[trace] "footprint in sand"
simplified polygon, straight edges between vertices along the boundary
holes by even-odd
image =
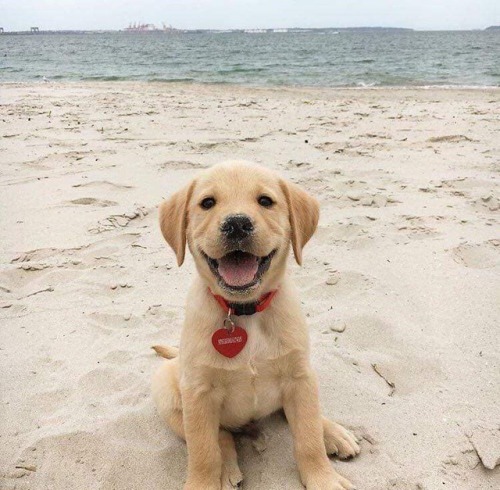
[[[79,277],[74,271],[66,270],[58,270],[46,265],[32,266],[23,263],[23,266],[5,270],[0,273],[0,280],[4,287],[10,290],[13,297],[19,300],[43,294],[52,293],[55,289],[55,285],[69,282]]]
[[[189,145],[191,150],[195,153],[200,153],[204,154],[215,151],[219,151],[224,150],[224,151],[231,150],[233,151],[237,149],[241,148],[242,145],[236,140],[220,140],[222,141],[206,142],[202,142],[192,143]]]
[[[499,197],[495,191],[491,188],[491,181],[483,179],[468,177],[460,177],[453,179],[448,179],[442,180],[440,184],[435,185],[450,194],[457,197],[464,197],[471,200],[469,202],[476,210],[487,211],[497,211],[499,209]]]
[[[126,372],[122,370],[109,367],[93,369],[81,377],[78,382],[79,390],[83,397],[93,399],[96,397],[109,396],[124,392],[128,390],[134,389],[137,384],[141,382],[141,378],[132,372]]]
[[[174,170],[195,169],[208,168],[208,165],[196,162],[193,162],[185,160],[179,160],[175,161],[168,161],[158,164],[158,168],[162,170]]]
[[[118,365],[127,363],[133,358],[130,352],[122,350],[115,350],[107,353],[105,357],[101,361],[108,364],[118,364]]]
[[[18,458],[11,462],[11,470],[0,478],[2,489],[22,490],[45,489],[76,489],[75,480],[86,482],[82,488],[131,489],[145,488],[145,470],[147,474],[147,488],[156,489],[165,488],[165,475],[168,474],[171,482],[181,482],[185,477],[186,446],[173,439],[168,439],[160,419],[152,410],[132,408],[126,407],[118,410],[116,405],[109,406],[109,415],[97,424],[81,427],[81,420],[76,429],[72,423],[62,424],[58,431],[47,432],[43,430],[29,435],[28,440],[22,447]],[[152,471],[151,468],[162,468],[162,471]],[[148,461],[146,471],[143,461]]]
[[[55,389],[53,390],[43,391],[31,396],[32,406],[36,407],[37,413],[44,412],[51,415],[59,409],[63,409],[66,407],[67,403],[73,392],[68,389]]]
[[[6,306],[13,303],[14,299],[21,299],[51,293],[61,286],[80,280],[85,272],[100,264],[100,260],[104,258],[112,260],[114,255],[136,241],[138,234],[129,233],[108,239],[99,240],[89,245],[73,248],[51,248],[37,249],[22,253],[13,258],[9,266],[0,272],[0,279],[1,291],[6,297]]]
[[[103,333],[110,333],[117,330],[126,331],[138,328],[143,324],[142,319],[127,312],[122,314],[114,313],[93,312],[88,315],[92,325]]]
[[[80,205],[88,205],[100,207],[106,207],[115,206],[119,204],[115,201],[103,200],[99,199],[90,197],[85,197],[67,201],[67,204]]]
[[[29,267],[21,267],[25,270],[29,270],[33,265],[33,270],[39,270],[43,269],[45,265],[51,266],[71,265],[75,266],[79,265],[78,260],[92,259],[97,255],[110,255],[124,249],[128,244],[132,244],[137,240],[138,234],[134,233],[126,233],[119,236],[98,240],[88,245],[72,248],[48,248],[36,249],[21,253],[16,256],[11,260],[11,264],[16,264],[25,265]],[[42,262],[40,267],[37,265]],[[94,264],[86,264],[90,266]]]
[[[24,165],[41,170],[47,170],[60,169],[77,164],[91,153],[90,151],[71,151],[69,152],[47,154],[33,160],[24,163]]]
[[[438,216],[429,216],[425,217],[406,215],[399,216],[398,222],[394,223],[398,233],[402,233],[412,239],[422,239],[439,236],[440,233],[437,228],[446,218]]]
[[[104,181],[92,181],[83,183],[75,184],[71,187],[78,188],[82,187],[85,188],[91,188],[107,190],[122,190],[131,189],[135,187],[131,185],[122,184],[118,184],[110,181],[102,180]]]
[[[367,231],[364,226],[353,222],[345,223],[338,222],[327,226],[321,225],[318,228],[315,235],[319,242],[332,244],[339,243],[345,243],[361,237],[367,234]]]
[[[329,306],[336,296],[356,296],[362,294],[373,285],[373,280],[365,275],[352,271],[336,271],[332,270],[324,272],[322,278],[311,284],[311,277],[310,272],[305,272],[299,276],[296,276],[296,281],[300,289],[307,292],[308,297],[311,298],[311,305],[317,302],[326,303],[321,307]]]
[[[483,269],[492,268],[500,264],[500,239],[495,239],[476,244],[470,243],[465,243],[451,250],[454,260],[468,268]]]
[[[375,390],[385,396],[392,396],[405,395],[425,389],[432,383],[438,383],[445,378],[440,362],[436,359],[431,359],[426,354],[427,350],[423,344],[418,353],[409,353],[402,343],[402,339],[393,334],[398,331],[394,326],[373,316],[363,315],[343,318],[346,325],[345,335],[350,343],[356,346],[359,351],[363,353],[358,361],[361,368],[378,379]],[[391,382],[395,387],[389,386]],[[425,370],[421,369],[425,364]]]
[[[94,265],[93,260],[95,259],[110,258],[110,256],[114,255],[118,252],[123,252],[125,248],[135,243],[138,239],[140,235],[137,233],[130,232],[132,233],[125,233],[109,238],[98,240],[87,246],[82,249],[82,259],[93,262],[88,265]]]
[[[20,254],[16,256],[11,260],[11,264],[37,262],[45,259],[49,259],[66,253],[70,254],[74,251],[79,249],[76,248],[70,249],[46,248],[41,249],[36,249],[25,252]]]
[[[490,212],[492,213],[496,212],[500,210],[500,198],[494,191],[490,191],[483,194],[480,198],[474,199],[471,203],[475,209],[482,211]]]
[[[449,135],[434,137],[429,138],[427,141],[431,143],[450,143],[469,142],[473,142],[474,140],[469,137],[465,135],[459,134],[455,134],[457,135]]]
[[[137,207],[133,210],[126,213],[112,215],[98,222],[97,225],[89,229],[90,234],[100,234],[114,229],[127,227],[133,221],[137,222],[141,221],[149,214],[152,209],[147,209],[143,207]]]

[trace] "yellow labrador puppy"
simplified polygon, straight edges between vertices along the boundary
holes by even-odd
[[[302,250],[315,231],[319,216],[318,202],[294,184],[286,182],[268,169],[247,163],[234,162],[217,165],[201,173],[191,184],[168,199],[160,206],[160,226],[165,239],[175,252],[179,266],[183,263],[187,244],[196,264],[198,274],[190,290],[179,353],[174,348],[158,346],[154,349],[166,359],[153,378],[153,395],[160,413],[172,430],[187,442],[188,470],[185,490],[218,490],[235,488],[242,480],[231,431],[283,408],[293,435],[295,456],[302,482],[308,490],[352,490],[352,485],[332,468],[327,455],[334,454],[346,459],[359,453],[359,447],[353,435],[343,427],[321,416],[316,376],[310,365],[308,331],[297,293],[286,272],[286,265],[291,245],[297,263],[302,263]]]

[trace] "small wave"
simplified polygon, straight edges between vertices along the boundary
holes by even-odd
[[[194,80],[196,79],[187,77],[188,78],[167,78],[158,77],[154,78],[150,78],[146,81],[150,82],[165,83],[171,83],[192,82],[196,81]]]
[[[85,81],[125,81],[132,80],[132,78],[128,77],[112,75],[113,76],[91,76],[83,77],[82,80]]]
[[[484,85],[442,84],[412,85],[391,85],[375,84],[371,86],[362,86],[358,84],[357,86],[349,85],[339,85],[330,88],[337,89],[366,90],[429,90],[433,89],[446,90],[475,90],[479,91],[488,90],[496,90],[500,89],[500,85]]]
[[[24,71],[25,70],[21,68],[9,67],[11,66],[6,66],[4,67],[0,67],[0,71],[4,71],[8,73],[19,73]]]
[[[265,68],[233,68],[229,69],[217,70],[216,73],[222,75],[236,73],[259,73],[265,71]]]

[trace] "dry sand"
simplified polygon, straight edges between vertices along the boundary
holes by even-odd
[[[499,266],[498,187],[500,90],[348,90],[258,89],[217,86],[88,83],[84,84],[17,84],[0,86],[1,231],[0,311],[1,323],[0,488],[5,489],[134,489],[181,489],[186,469],[186,448],[157,417],[150,395],[149,379],[160,362],[149,347],[160,342],[177,345],[188,284],[194,272],[191,260],[180,270],[158,231],[156,205],[201,169],[226,158],[250,159],[272,167],[315,194],[321,200],[322,216],[317,234],[305,251],[305,267],[292,266],[309,320],[314,365],[319,374],[323,412],[352,428],[362,441],[362,455],[353,461],[333,463],[362,490],[401,489],[500,489],[500,459]],[[247,489],[300,489],[288,427],[279,415],[261,423],[268,447],[259,453],[245,437],[237,442]]]

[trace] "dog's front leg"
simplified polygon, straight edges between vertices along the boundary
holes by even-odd
[[[283,407],[293,435],[295,456],[302,482],[308,490],[348,490],[354,488],[351,483],[333,470],[326,454],[323,433],[323,425],[320,411],[318,391],[316,376],[309,367],[305,367],[300,374],[289,379],[285,386],[283,396]]]
[[[184,490],[221,490],[221,476],[222,466],[221,451],[219,443],[219,433],[221,400],[217,390],[197,387],[182,388],[182,398],[185,434],[188,452],[188,474]]]

